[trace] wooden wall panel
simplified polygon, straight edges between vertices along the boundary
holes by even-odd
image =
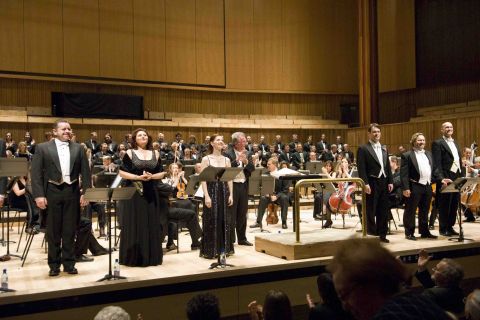
[[[224,6],[224,0],[201,0],[196,2],[196,34],[195,38],[196,58],[197,63],[196,68],[197,84],[225,86],[225,65]]]
[[[165,29],[166,25],[165,20],[165,0],[136,0],[134,3],[134,51],[135,79],[144,80],[160,81],[164,82],[167,80],[166,73],[166,58]]]
[[[377,11],[378,21],[378,57],[379,79],[379,91],[383,92],[415,88],[416,84],[415,43],[415,7],[414,0],[387,0],[385,1],[378,1]]]
[[[166,0],[166,49],[167,81],[179,83],[192,84],[196,84],[196,67],[197,63],[195,45],[195,0]]]
[[[283,87],[283,67],[282,63],[283,55],[283,51],[282,6],[282,2],[277,0],[254,0],[254,89],[265,90],[281,90]]]
[[[226,40],[225,44],[226,58],[226,84],[227,88],[238,89],[251,89],[254,82],[254,48],[253,44],[254,40],[253,9],[253,0],[225,0],[225,34]]]
[[[4,0],[0,2],[0,70],[17,71],[24,71],[25,67],[24,55],[25,51],[24,45],[23,12],[23,2],[16,0]]]
[[[63,34],[62,25],[63,21],[62,12],[62,0],[24,0],[24,23],[25,45],[25,71],[28,72],[54,74],[63,74]]]
[[[99,28],[99,4],[98,0],[86,0],[82,1],[70,0],[63,0],[63,32],[64,54],[64,73],[68,75],[95,76],[99,76],[100,72],[99,57],[100,59]]]
[[[99,0],[100,34],[100,76],[105,77],[128,79],[134,79],[133,42],[133,4],[132,0]]]

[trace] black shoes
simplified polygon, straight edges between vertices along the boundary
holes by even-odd
[[[105,255],[109,253],[107,249],[102,249],[92,254],[95,256],[98,256]]]
[[[448,237],[452,236],[452,233],[450,231],[446,230],[445,232],[445,230],[443,231],[438,232],[440,233],[440,235]]]
[[[421,238],[428,239],[436,239],[439,237],[434,235],[433,235],[430,233],[426,234],[422,234],[421,237]]]
[[[75,259],[76,262],[90,262],[94,261],[94,258],[88,257],[84,255],[80,255],[82,256],[76,256]]]
[[[74,267],[72,268],[65,269],[64,267],[64,272],[66,272],[68,274],[74,275],[78,274],[78,270]]]
[[[255,224],[249,226],[249,228],[261,228],[262,227],[261,223],[256,222]]]
[[[385,243],[389,243],[390,241],[385,237],[381,237],[379,238],[380,242]]]
[[[328,220],[323,224],[322,228],[331,228],[332,224],[333,224],[332,220]]]
[[[447,231],[451,233],[451,235],[459,235],[459,233],[457,232],[452,228],[448,229]]]
[[[200,248],[200,243],[196,243],[191,245],[191,250],[199,250]]]
[[[53,268],[55,269],[50,269],[49,274],[50,277],[58,276],[60,273],[60,269],[58,268]]]
[[[288,228],[286,223],[282,223],[282,229],[287,229]]]
[[[243,240],[238,242],[239,245],[248,246],[252,246],[254,245],[247,240]]]
[[[168,253],[168,251],[176,250],[177,248],[177,246],[173,243],[171,244],[167,244],[166,248]]]
[[[404,237],[408,240],[416,241],[418,239],[413,235],[407,235]]]

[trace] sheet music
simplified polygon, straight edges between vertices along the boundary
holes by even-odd
[[[270,175],[277,179],[282,176],[293,175],[303,175],[303,174],[297,171],[288,168],[285,168],[278,170],[274,172],[271,172]]]
[[[120,175],[121,174],[117,174],[116,178],[115,178],[110,187],[111,188],[115,188],[119,187],[123,179]]]
[[[204,194],[202,186],[200,185],[194,195],[195,198],[204,198]]]

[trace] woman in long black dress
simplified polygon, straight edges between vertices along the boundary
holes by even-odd
[[[120,173],[122,178],[128,180],[128,184],[137,186],[137,190],[132,199],[120,202],[119,209],[122,215],[122,229],[120,237],[120,264],[131,266],[152,266],[162,264],[163,257],[162,248],[162,238],[165,228],[167,213],[166,208],[162,208],[161,202],[155,188],[156,180],[163,178],[167,174],[162,169],[158,151],[152,151],[152,139],[145,129],[136,129],[132,134],[133,138],[132,149],[126,151]]]
[[[229,236],[233,226],[233,218],[228,207],[233,204],[233,194],[232,196],[233,185],[232,181],[227,182],[215,181],[213,182],[202,182],[202,186],[204,194],[204,202],[202,220],[203,234],[200,251],[200,256],[209,259],[216,258],[223,251],[226,255],[230,255],[234,253],[234,249],[233,244]],[[222,155],[222,151],[224,147],[223,136],[215,135],[210,136],[209,154],[202,159],[202,170],[210,165],[216,167],[231,167],[229,158]]]

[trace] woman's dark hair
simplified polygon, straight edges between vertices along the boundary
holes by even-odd
[[[210,141],[208,142],[210,142],[208,146],[208,153],[211,154],[213,153],[213,147],[211,143],[217,138],[215,137],[221,136],[218,134],[214,134],[210,136]]]
[[[265,298],[263,309],[263,314],[264,320],[289,320],[293,319],[291,305],[290,301],[288,297],[284,292],[277,290],[270,290],[267,294]]]
[[[333,162],[330,160],[329,160],[325,162],[325,166],[326,168],[328,164],[332,169],[333,172],[334,170]]]
[[[220,319],[219,301],[217,297],[210,293],[202,293],[195,296],[188,301],[186,308],[187,318],[190,320],[215,320]]]
[[[138,133],[142,131],[146,133],[148,137],[148,141],[146,147],[147,150],[151,150],[153,149],[152,142],[153,140],[151,136],[149,135],[147,130],[143,128],[138,128],[132,132],[132,141],[131,146],[132,144],[132,149],[136,149],[138,147],[136,143],[136,137]]]
[[[317,285],[319,294],[325,304],[332,305],[341,305],[341,301],[338,297],[333,281],[331,273],[321,273],[317,278]]]

